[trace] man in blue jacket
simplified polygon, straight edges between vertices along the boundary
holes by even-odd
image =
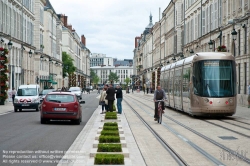
[[[117,104],[118,114],[121,114],[122,112],[122,104],[121,104],[123,96],[122,89],[119,84],[118,86],[117,84],[116,89],[116,94]]]

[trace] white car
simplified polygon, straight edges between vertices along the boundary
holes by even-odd
[[[80,87],[70,87],[69,91],[72,93],[74,93],[78,98],[82,99],[82,92]]]

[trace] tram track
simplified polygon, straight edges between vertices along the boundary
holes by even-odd
[[[225,165],[211,155],[197,145],[191,141],[186,138],[171,127],[165,123],[163,122],[162,121],[162,125],[174,135],[179,138],[184,142],[191,146],[192,148],[201,154],[209,161],[215,164],[216,165],[221,166]],[[149,112],[140,107],[145,113],[150,114]],[[125,102],[131,107],[131,106],[125,98]],[[138,111],[137,113],[137,117],[139,115]],[[153,118],[153,115],[149,115],[152,116]],[[135,109],[131,108],[132,109],[134,110]],[[145,119],[144,122],[146,122]],[[135,104],[134,102],[133,104]]]
[[[155,137],[161,144],[170,154],[174,159],[180,166],[188,166],[188,165],[183,159],[169,144],[154,130],[144,119],[145,118],[142,118],[138,112],[132,107],[131,106],[125,98],[124,100],[125,102],[135,114],[142,122]]]
[[[225,151],[226,151],[230,154],[235,155],[233,156],[237,157],[243,161],[249,164],[250,164],[250,159],[245,156],[242,155],[225,146],[210,138],[209,138],[206,136],[198,132],[182,123],[176,120],[169,116],[165,115],[162,115],[165,117],[181,126],[188,130],[204,139],[218,147],[224,150]],[[142,102],[130,96],[130,97],[134,99],[133,100],[143,104],[145,104],[143,105],[151,109],[155,109],[154,108],[149,106]],[[149,101],[148,99],[142,98],[141,96],[137,96],[141,98]],[[207,122],[204,120],[203,120],[203,121]],[[242,133],[240,134],[241,136],[242,134]],[[247,138],[249,137],[248,135]],[[149,100],[151,101],[153,100]],[[231,132],[233,132],[232,130]],[[234,132],[236,132],[235,130]],[[240,133],[236,133],[238,134]]]
[[[232,132],[234,132],[248,138],[250,138],[250,136],[248,135],[246,135],[237,131],[233,130],[223,126],[217,124],[209,121],[207,120],[201,119],[199,119],[204,121],[206,122],[214,125],[218,127],[223,128]],[[250,128],[249,128],[242,126],[229,122],[226,121],[221,119],[215,119],[218,120],[221,122],[229,124],[243,129],[250,130]],[[234,119],[230,117],[224,117],[226,118],[233,121],[247,125],[250,125],[250,123],[244,122]],[[140,96],[140,98],[144,99],[148,101],[153,101],[147,98],[144,98]],[[183,113],[185,112],[180,112]]]

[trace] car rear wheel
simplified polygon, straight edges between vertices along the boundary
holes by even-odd
[[[40,124],[46,124],[47,120],[45,118],[41,118],[40,122],[42,123]]]
[[[19,109],[19,112],[22,112],[22,109]]]
[[[17,112],[17,108],[14,108],[14,112]]]
[[[71,121],[75,124],[78,125],[80,125],[81,121],[81,118],[74,120]]]
[[[39,111],[39,108],[37,106],[36,111]]]

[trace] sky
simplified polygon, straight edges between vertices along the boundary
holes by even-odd
[[[99,53],[106,54],[107,57],[122,59],[133,59],[133,52],[135,45],[135,37],[140,36],[143,32],[145,28],[149,23],[149,16],[152,12],[153,20],[153,24],[159,20],[159,8],[163,12],[169,4],[170,0],[50,0],[53,7],[57,14],[65,14],[68,18],[68,24],[71,24],[76,31],[79,36],[84,35],[86,38],[86,45],[89,50],[93,53]]]

